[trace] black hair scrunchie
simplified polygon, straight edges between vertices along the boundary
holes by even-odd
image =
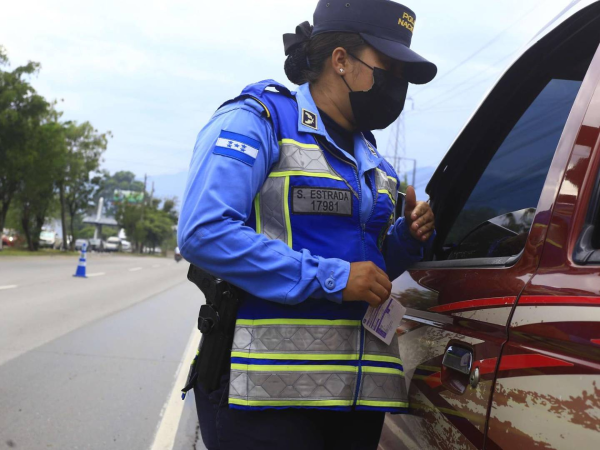
[[[295,33],[287,33],[283,35],[284,51],[286,56],[289,56],[294,49],[298,48],[298,46],[305,43],[309,41],[312,34],[313,27],[307,20],[296,27]]]
[[[306,21],[296,27],[296,33],[283,34],[284,48],[285,54],[287,57],[284,66],[285,73],[289,80],[295,84],[300,85],[306,82],[305,72],[310,66],[306,52],[306,45],[309,41],[312,34],[313,27]]]

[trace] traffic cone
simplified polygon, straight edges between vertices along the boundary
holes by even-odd
[[[86,253],[87,247],[85,243],[82,246],[81,252],[81,256],[80,256],[78,265],[74,277],[78,277],[87,278],[86,273]]]

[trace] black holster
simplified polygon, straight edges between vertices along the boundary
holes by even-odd
[[[202,334],[201,340],[197,355],[192,363],[186,384],[182,390],[184,394],[194,387],[195,383],[199,382],[207,392],[212,392],[219,387],[221,376],[227,373],[230,367],[231,348],[233,340],[239,300],[237,289],[225,281],[215,277],[191,264],[188,273],[188,279],[196,285],[204,294],[206,302],[200,309],[198,320],[198,328]]]

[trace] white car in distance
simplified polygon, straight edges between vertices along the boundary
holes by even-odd
[[[133,251],[132,245],[129,241],[125,240],[121,240],[121,250],[124,252],[129,252],[129,253]]]
[[[104,251],[107,252],[116,252],[121,251],[122,247],[121,243],[121,239],[115,236],[111,237],[110,236],[104,244]]]

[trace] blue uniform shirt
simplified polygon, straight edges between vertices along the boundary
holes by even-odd
[[[251,213],[254,199],[264,183],[271,169],[279,159],[279,146],[271,123],[265,116],[263,107],[251,98],[230,103],[219,109],[198,135],[192,159],[178,227],[178,240],[181,253],[186,260],[260,298],[284,304],[297,304],[309,298],[322,298],[336,302],[342,302],[342,290],[346,287],[350,269],[349,262],[334,258],[323,258],[312,254],[307,250],[295,251],[282,241],[270,239],[245,225]],[[423,244],[412,238],[403,218],[399,218],[386,239],[387,250],[386,267],[391,279],[395,278],[411,263],[422,260]],[[357,166],[363,194],[360,207],[362,223],[366,222],[373,205],[372,194],[366,183],[365,172],[376,167],[382,160],[371,152],[362,134],[356,132],[354,157],[337,147],[318,118],[319,128],[311,131],[324,137]],[[239,134],[258,142],[260,149],[252,164],[213,153],[218,137],[224,131]],[[296,95],[300,119],[302,109],[317,111],[307,83],[300,87]],[[299,121],[299,128],[306,132],[306,127]],[[238,188],[231,189],[232,184]]]

